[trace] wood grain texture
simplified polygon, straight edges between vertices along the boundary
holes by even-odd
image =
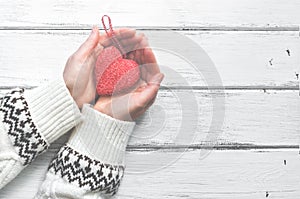
[[[178,49],[178,44],[184,45],[184,43],[175,42],[167,39],[169,35],[177,35],[177,33],[172,33],[164,31],[146,31],[151,44],[155,50],[159,63],[166,75],[164,84],[168,86],[207,86],[207,81],[210,77],[214,78],[216,69],[222,81],[224,86],[228,86],[242,88],[249,86],[261,88],[270,86],[273,87],[294,88],[299,85],[295,73],[299,72],[300,58],[300,42],[297,32],[225,32],[221,31],[207,32],[192,32],[184,31],[178,33],[185,39],[190,39],[194,45],[186,49],[182,47]],[[60,75],[67,59],[87,37],[89,31],[79,31],[0,31],[0,38],[1,45],[0,50],[1,55],[0,60],[0,86],[34,86],[39,85],[43,82],[53,79]],[[287,48],[290,52],[290,57],[286,51]],[[194,66],[189,61],[194,60]],[[210,74],[209,78],[203,74]],[[216,82],[217,85],[221,84]]]
[[[299,155],[297,150],[276,151],[210,151],[205,158],[200,158],[202,151],[196,150],[183,153],[179,152],[166,152],[162,151],[154,152],[155,156],[148,157],[149,152],[128,152],[126,156],[128,164],[124,179],[117,197],[121,199],[138,198],[143,199],[172,198],[176,199],[183,198],[215,198],[225,199],[238,198],[248,199],[259,198],[266,198],[266,192],[269,192],[269,198],[294,199],[300,195],[299,189],[300,177],[299,173],[300,161]],[[52,149],[36,161],[0,192],[0,198],[7,199],[17,198],[30,199],[34,196],[42,180],[48,164],[53,156],[57,149],[52,147]],[[170,157],[176,157],[173,164],[169,165],[165,165],[161,163],[163,159],[167,159],[171,161]],[[157,170],[152,172],[153,168],[157,168]],[[286,165],[283,164],[286,159]]]
[[[95,24],[100,25],[100,18],[104,13],[112,16],[114,27],[133,27],[146,32],[165,73],[166,77],[156,103],[139,121],[128,147],[127,157],[127,172],[117,198],[123,199],[136,198],[143,199],[170,198],[225,199],[237,198],[242,199],[265,198],[268,192],[268,198],[292,199],[299,198],[300,168],[299,144],[300,120],[299,82],[295,74],[300,72],[300,42],[299,35],[300,13],[300,1],[296,0],[130,0],[123,1],[117,0],[76,0],[59,1],[51,0],[24,0],[8,1],[0,0],[0,97],[10,88],[17,86],[31,87],[40,85],[60,75],[67,59],[87,37],[90,27]],[[0,191],[0,199],[32,199],[43,179],[49,163],[57,151],[68,139],[67,135],[54,142],[47,153],[40,157],[5,188]],[[206,90],[207,83],[202,74],[181,58],[166,51],[180,46],[192,58],[203,58],[195,64],[201,66],[210,64],[209,59],[195,47],[188,46],[177,41],[169,41],[168,36],[174,31],[190,39],[204,50],[215,65],[225,87],[225,116],[222,132],[208,131],[214,118],[223,113],[222,105],[213,106],[214,101],[222,102],[221,85],[214,85],[215,90],[211,91]],[[203,72],[214,73],[212,69],[205,67]],[[178,76],[184,80],[179,81]]]
[[[264,93],[262,91],[244,92],[225,92],[225,117],[221,119],[222,111],[222,104],[212,104],[212,100],[222,100],[222,96],[219,92],[212,93],[197,91],[181,91],[172,90],[168,91],[161,91],[155,104],[139,122],[129,144],[131,145],[180,145],[220,143],[221,144],[228,143],[251,144],[258,145],[262,144],[275,145],[285,144],[290,145],[298,145],[300,138],[299,134],[300,124],[300,107],[298,91],[272,91]],[[222,121],[224,120],[223,127],[221,132],[210,128],[219,125],[214,121]]]
[[[14,1],[1,1],[0,12],[0,26],[4,27],[33,26],[47,27],[56,26],[64,27],[69,26],[82,26],[88,24],[100,24],[100,17],[104,14],[109,14],[113,19],[115,26],[173,26],[177,27],[196,26],[247,26],[251,27],[260,26],[292,26],[300,24],[300,15],[298,11],[300,10],[300,4],[298,0],[254,0],[250,1],[246,0],[191,0],[187,1],[183,0],[143,0],[145,1],[133,0],[123,1],[119,0],[103,1],[105,0],[73,1],[75,0],[61,1],[47,0],[43,1],[35,0],[18,0]]]
[[[220,91],[210,92],[194,90],[171,90],[161,90],[155,103],[144,116],[137,121],[137,125],[129,143],[130,147],[149,148],[177,148],[189,146],[197,148],[215,145],[219,148],[229,149],[264,148],[263,145],[267,148],[284,148],[291,147],[293,148],[299,144],[300,138],[299,132],[300,128],[300,113],[299,91],[293,91],[260,91],[226,91],[223,95]],[[221,103],[223,98],[225,98],[224,108]],[[220,126],[220,131],[212,127]],[[65,142],[64,138],[57,143]],[[221,102],[215,104],[214,105],[213,101]]]

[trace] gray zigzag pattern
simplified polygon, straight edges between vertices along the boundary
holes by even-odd
[[[38,155],[42,153],[48,149],[48,145],[46,141],[42,137],[37,128],[32,120],[31,115],[28,108],[28,104],[23,96],[24,89],[15,89],[10,93],[4,97],[3,97],[1,105],[0,110],[3,114],[2,121],[4,125],[8,135],[12,143],[21,159],[24,166],[30,164]]]
[[[117,191],[123,176],[124,168],[123,166],[115,166],[108,164],[101,163],[101,162],[90,158],[90,157],[83,155],[68,146],[63,146],[60,150],[52,162],[49,167],[49,171],[57,175],[59,175],[68,182],[77,186],[88,190],[94,192],[99,192],[106,195],[114,195]]]

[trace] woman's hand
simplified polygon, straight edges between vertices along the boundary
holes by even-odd
[[[100,35],[97,27],[95,26],[92,31],[88,38],[79,48],[74,54],[70,56],[66,64],[63,75],[66,85],[71,95],[77,104],[80,109],[84,103],[89,103],[95,99],[96,95],[96,83],[94,75],[94,67],[98,56],[103,49],[103,45],[108,45],[109,41],[106,35]],[[135,41],[140,38],[136,38],[136,31],[131,29],[117,29],[116,32],[121,42]]]
[[[84,103],[88,103],[92,101],[95,97],[95,82],[93,72],[95,63],[99,54],[103,48],[99,41],[100,35],[97,27],[93,27],[92,31],[88,38],[79,48],[73,55],[71,55],[67,61],[63,74],[64,79],[67,87],[71,95],[75,101],[80,109]]]
[[[110,96],[101,96],[94,106],[95,109],[116,119],[128,121],[132,121],[136,119],[144,113],[154,102],[160,86],[164,76],[160,71],[154,55],[151,48],[149,47],[147,39],[144,35],[135,35],[134,37],[126,40],[122,40],[123,47],[128,51],[127,56],[128,58],[136,61],[140,65],[141,73],[141,78],[136,88],[129,92],[129,93]],[[100,42],[105,46],[109,46],[112,43],[108,40]]]

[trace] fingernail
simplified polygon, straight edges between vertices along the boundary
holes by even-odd
[[[91,35],[95,34],[98,28],[96,25],[94,25],[91,32]]]
[[[165,76],[161,73],[159,73],[154,76],[152,81],[154,81],[152,83],[160,84],[162,81],[164,77]]]
[[[99,43],[97,43],[97,46],[98,50],[103,50],[105,48]]]
[[[140,88],[146,88],[147,87],[147,83],[144,83],[140,85]]]

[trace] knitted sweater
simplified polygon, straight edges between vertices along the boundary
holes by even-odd
[[[81,113],[65,85],[64,80],[59,80],[42,87],[27,91],[20,89],[13,90],[2,98],[0,109],[0,189],[12,180],[39,155],[46,151],[51,143],[74,127],[75,127],[69,141],[60,150],[51,162],[44,181],[35,197],[37,199],[49,198],[54,199],[79,198],[77,199],[104,198],[114,195],[119,187],[124,170],[124,164],[123,159],[128,139],[134,127],[134,123],[117,120],[96,111],[89,105],[84,105]]]

